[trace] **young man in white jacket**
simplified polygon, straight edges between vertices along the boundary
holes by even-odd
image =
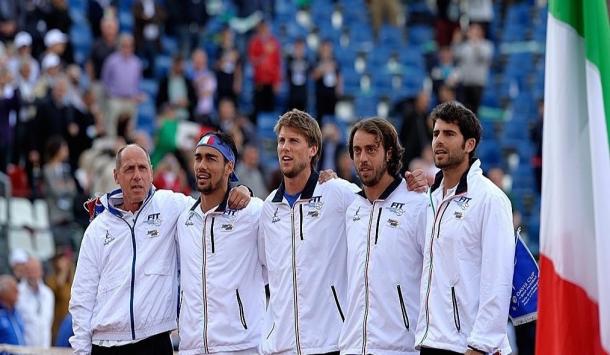
[[[422,355],[437,354],[509,354],[511,350],[506,333],[512,284],[515,243],[513,232],[511,205],[505,194],[482,174],[479,160],[474,157],[474,152],[480,140],[481,128],[479,121],[473,113],[457,102],[447,102],[436,107],[430,115],[434,123],[432,145],[435,164],[440,170],[430,191],[427,216],[426,239],[420,297],[421,302],[416,339]]]
[[[317,354],[337,352],[339,335],[343,322],[342,308],[345,304],[346,277],[345,212],[355,197],[356,186],[341,179],[333,179],[323,184],[318,183],[318,174],[314,168],[320,156],[321,132],[317,122],[309,114],[295,109],[281,116],[275,127],[278,157],[283,179],[279,187],[268,196],[264,204],[259,227],[264,247],[269,280],[270,298],[263,334],[262,351],[266,354]]]
[[[70,312],[73,318],[74,336],[69,339],[75,354],[173,354],[169,332],[176,328],[178,300],[178,269],[176,239],[176,223],[180,213],[194,203],[194,199],[168,190],[156,190],[152,184],[152,168],[148,153],[138,145],[128,145],[118,150],[114,175],[121,188],[102,196],[100,202],[103,210],[90,224],[85,232],[81,246],[70,301]],[[231,199],[242,209],[250,199],[241,186],[237,193],[231,193]]]
[[[403,151],[395,129],[386,119],[370,118],[358,122],[351,130],[349,141],[349,152],[363,187],[346,212],[347,240],[347,258],[348,284],[346,316],[340,339],[341,354],[362,354],[411,355],[420,354],[415,349],[415,331],[419,307],[419,292],[423,255],[427,198],[425,194],[409,191],[399,175]]]
[[[194,170],[198,191],[202,194],[192,207],[181,214],[176,225],[179,249],[181,295],[179,319],[180,353],[186,355],[197,354],[248,355],[256,353],[260,341],[265,309],[265,296],[263,276],[258,247],[258,227],[263,201],[253,197],[247,207],[241,210],[230,209],[227,205],[229,182],[239,181],[234,173],[236,149],[232,137],[223,133],[208,133],[198,142],[194,155]]]

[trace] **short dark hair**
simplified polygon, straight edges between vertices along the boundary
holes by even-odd
[[[445,122],[456,124],[459,128],[465,140],[472,138],[475,139],[475,147],[472,152],[470,152],[469,157],[473,158],[477,147],[480,142],[482,127],[477,117],[473,112],[457,101],[448,101],[435,107],[430,114],[433,124],[434,125],[439,119]]]
[[[293,109],[285,113],[281,116],[274,127],[274,132],[278,135],[282,127],[287,127],[295,129],[305,136],[309,147],[314,146],[318,147],[316,155],[312,157],[310,162],[313,169],[316,166],[319,159],[320,159],[322,146],[322,134],[319,126],[316,120],[312,116],[305,112],[297,109]]]
[[[350,158],[354,158],[353,141],[356,132],[360,130],[376,136],[376,141],[383,147],[386,152],[390,151],[390,156],[387,168],[390,175],[394,176],[398,174],[402,167],[402,158],[404,150],[399,141],[397,132],[395,128],[390,122],[385,119],[377,117],[372,117],[360,121],[355,124],[351,130],[349,138],[349,144],[348,146]]]
[[[48,140],[46,144],[46,161],[49,161],[57,155],[63,145],[67,144],[66,142],[61,136],[57,135],[52,135]]]

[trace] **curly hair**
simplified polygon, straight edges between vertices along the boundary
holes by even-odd
[[[377,117],[373,117],[359,121],[352,127],[349,138],[349,154],[352,159],[354,158],[353,144],[353,140],[356,132],[360,130],[376,136],[376,141],[380,143],[383,147],[385,152],[390,152],[390,156],[387,167],[389,174],[395,176],[399,173],[402,167],[402,157],[404,150],[399,141],[397,132],[394,126],[387,120]]]

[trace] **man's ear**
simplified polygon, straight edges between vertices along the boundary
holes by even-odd
[[[117,185],[119,184],[118,179],[117,170],[115,169],[117,168],[113,169],[113,176],[114,180]]]
[[[476,145],[476,139],[474,138],[470,138],[466,140],[465,145],[465,149],[467,153],[471,153],[475,149]]]

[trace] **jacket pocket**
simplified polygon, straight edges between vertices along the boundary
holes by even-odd
[[[334,286],[331,286],[331,288],[336,306],[338,310],[338,311],[343,323],[345,320],[345,318],[341,308],[336,290]]]
[[[456,329],[459,333],[461,329],[461,324],[459,314],[459,310],[455,291],[455,287],[451,287],[451,292],[452,302],[453,312],[454,322]]]
[[[400,285],[397,285],[397,291],[400,304],[403,321],[404,324],[406,329],[409,330],[410,326],[409,320],[407,312],[402,293]]]
[[[239,293],[238,289],[236,289],[236,298],[238,303],[240,318],[240,320],[244,329],[248,329],[244,313],[243,306]]]

